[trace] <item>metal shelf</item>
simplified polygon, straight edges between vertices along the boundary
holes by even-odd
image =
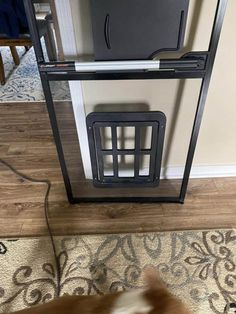
[[[40,72],[47,74],[49,80],[103,80],[148,79],[161,79],[196,78],[203,78],[205,75],[205,69],[207,60],[208,52],[192,52],[184,55],[178,59],[143,60],[117,61],[109,61],[97,62],[93,61],[87,62],[83,61],[59,62],[41,62],[39,65]]]

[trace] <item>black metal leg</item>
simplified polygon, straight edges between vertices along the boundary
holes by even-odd
[[[187,158],[185,166],[184,175],[181,188],[180,195],[180,201],[184,202],[185,197],[187,189],[188,182],[195,150],[198,136],[202,119],[204,109],[207,95],[209,87],[214,62],[218,44],[223,23],[225,13],[228,0],[218,0],[217,6],[211,38],[209,48],[209,53],[206,65],[206,74],[202,81],[198,103],[191,137]]]
[[[31,36],[31,38],[33,42],[35,52],[37,61],[38,63],[43,62],[45,61],[41,44],[40,39],[39,33],[37,25],[37,22],[35,17],[35,13],[34,6],[31,0],[24,0],[24,4],[28,22]]]
[[[49,83],[47,79],[47,75],[43,73],[41,73],[41,79],[45,96],[48,111],[52,128],[53,133],[58,155],[61,168],[67,193],[68,199],[70,203],[74,203],[73,195],[72,194],[72,190],[70,182],[66,165],[63,151],[62,144],[60,139],[60,135],[58,125],[54,108],[54,105],[51,92]]]

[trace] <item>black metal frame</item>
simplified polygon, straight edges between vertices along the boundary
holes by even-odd
[[[160,69],[157,71],[133,71],[111,72],[88,72],[84,73],[76,72],[74,62],[60,62],[46,63],[44,58],[39,36],[35,17],[33,4],[31,0],[24,0],[31,36],[33,41],[42,83],[48,110],[58,154],[68,198],[69,202],[73,203],[84,202],[166,202],[184,203],[185,197],[194,154],[201,123],[210,81],[216,53],[228,0],[218,0],[217,3],[215,16],[208,51],[198,52],[190,52],[179,59],[174,59],[160,60]],[[60,138],[58,126],[49,84],[50,81],[74,80],[116,80],[149,79],[191,79],[202,79],[201,87],[197,105],[185,167],[180,193],[178,197],[137,197],[83,197],[77,198],[73,196]]]
[[[164,113],[151,111],[153,112],[110,112],[112,113],[94,112],[90,113],[87,117],[87,126],[93,176],[94,185],[98,187],[132,187],[159,186],[161,163],[163,146],[165,130],[166,120]],[[130,127],[134,127],[135,132],[134,141],[134,147],[129,149],[125,148],[119,148],[117,144],[118,137],[117,134],[117,127]],[[119,175],[118,156],[122,156],[134,156],[134,176],[120,177]],[[150,147],[146,148],[141,147],[141,127],[151,127],[151,140]],[[101,129],[108,127],[111,129],[111,133],[112,147],[108,149],[102,146],[102,142]],[[139,171],[140,167],[140,158],[143,154],[150,157],[149,170],[147,175],[140,175]],[[111,156],[113,161],[112,166],[113,174],[104,176],[104,156]]]

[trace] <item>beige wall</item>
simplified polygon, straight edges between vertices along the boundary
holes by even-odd
[[[193,121],[200,84],[200,80],[189,80],[184,83],[177,80],[169,80],[153,81],[147,81],[83,82],[83,93],[87,112],[94,110],[98,105],[106,111],[109,103],[109,110],[115,110],[130,107],[139,109],[158,110],[164,111],[167,117],[167,126],[164,157],[165,164],[172,166],[184,166],[189,141],[191,125]],[[235,81],[236,65],[234,59],[236,55],[236,0],[229,0],[221,38],[217,55],[202,125],[194,161],[194,165],[236,165],[236,86]],[[185,41],[185,51],[191,50],[206,50],[208,45],[216,0],[190,0],[190,8]],[[93,49],[91,30],[91,22],[89,16],[89,0],[71,0],[74,26],[76,34],[78,55],[91,53]]]

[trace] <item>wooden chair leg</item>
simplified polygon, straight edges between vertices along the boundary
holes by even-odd
[[[52,61],[56,61],[57,59],[57,54],[56,50],[55,41],[54,37],[53,32],[49,23],[48,24],[47,31],[44,35],[45,43],[48,56],[49,60]]]
[[[1,85],[4,85],[6,83],[5,74],[3,61],[2,56],[0,51],[0,81]]]
[[[10,46],[11,53],[14,61],[15,65],[19,65],[20,64],[20,60],[18,55],[17,50],[15,46]]]

